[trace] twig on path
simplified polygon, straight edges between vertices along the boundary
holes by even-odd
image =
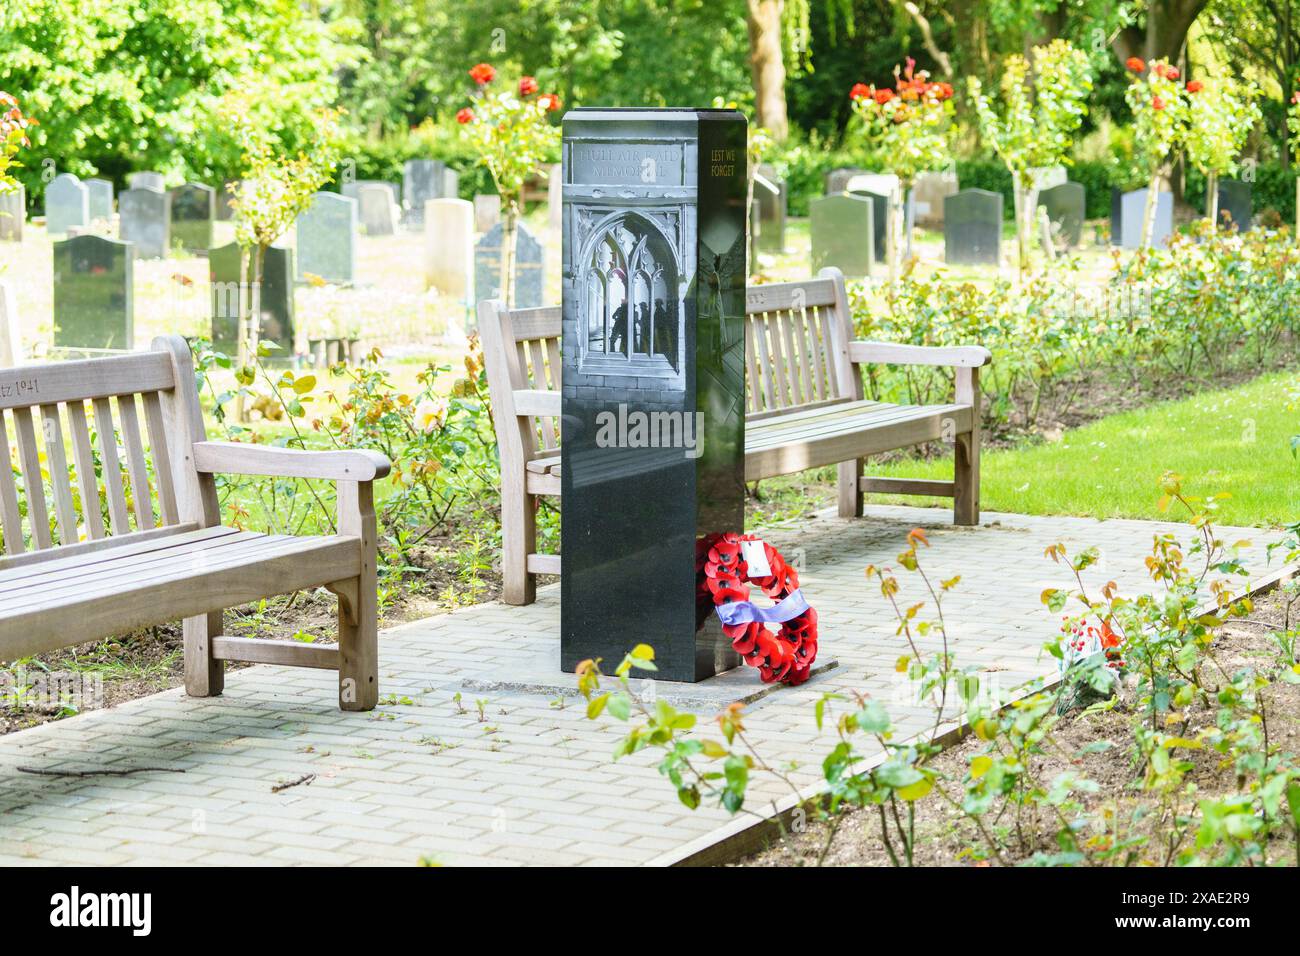
[[[292,781],[278,784],[272,786],[271,792],[277,793],[299,785],[309,784],[318,776],[314,773],[306,773],[297,779]]]
[[[145,772],[159,772],[184,773],[186,769],[178,768],[148,767],[140,767],[124,769],[63,770],[44,769],[18,766],[17,771],[25,773],[46,776],[70,777],[113,776],[123,776]]]

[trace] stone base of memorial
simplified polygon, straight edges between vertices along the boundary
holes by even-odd
[[[611,670],[638,643],[654,646],[658,680],[696,682],[739,665],[712,607],[697,602],[697,543],[711,533],[743,530],[744,322],[746,271],[746,122],[732,110],[590,110],[572,111],[563,120],[563,374],[561,667],[571,672],[582,659],[601,657]]]

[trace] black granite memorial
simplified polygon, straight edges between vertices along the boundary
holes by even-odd
[[[213,188],[204,184],[187,183],[171,190],[171,230],[173,239],[179,242],[185,250],[192,253],[205,252],[213,246],[213,227],[216,216],[216,194]]]
[[[736,110],[580,109],[566,114],[563,126],[563,390],[562,481],[565,506],[562,539],[565,566],[561,584],[561,667],[571,672],[582,659],[602,657],[611,667],[639,642],[655,647],[658,680],[695,682],[739,664],[709,602],[697,602],[697,548],[708,535],[743,528],[746,122]]]
[[[1218,227],[1225,229],[1234,229],[1240,232],[1248,231],[1251,227],[1252,215],[1252,186],[1248,183],[1232,180],[1219,182],[1218,189]]]
[[[294,279],[292,250],[279,246],[272,246],[266,250],[262,268],[259,340],[274,342],[279,347],[272,357],[276,360],[291,359],[294,354]],[[208,258],[211,282],[212,314],[212,339],[214,349],[232,356],[237,353],[239,322],[246,296],[250,295],[255,277],[250,266],[248,281],[242,286],[240,280],[240,248],[235,242],[210,251]]]
[[[133,250],[130,243],[92,234],[84,234],[53,243],[53,298],[54,346],[61,349],[128,350],[133,348]]]
[[[1068,249],[1076,248],[1081,241],[1086,209],[1086,195],[1084,185],[1074,182],[1066,182],[1040,191],[1038,195],[1038,205],[1045,208],[1054,233],[1061,245]]]
[[[977,189],[967,189],[945,198],[944,211],[945,262],[952,264],[996,265],[1000,263],[1001,236],[1003,212],[1003,196],[999,193]]]

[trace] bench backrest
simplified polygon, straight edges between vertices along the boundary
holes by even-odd
[[[830,267],[809,281],[751,286],[747,291],[745,326],[746,348],[746,418],[754,419],[799,408],[862,398],[861,378],[848,359],[853,327],[842,273]],[[507,311],[497,301],[480,302],[478,313],[497,431],[505,455],[526,460],[558,454],[561,365],[561,308],[555,307]]]
[[[0,567],[53,558],[141,538],[193,529],[202,525],[207,492],[194,469],[192,443],[204,436],[188,346],[179,336],[156,339],[153,350],[119,356],[0,369],[0,446],[6,459],[0,462],[0,529],[5,557],[0,557]],[[17,445],[17,473],[9,450]]]

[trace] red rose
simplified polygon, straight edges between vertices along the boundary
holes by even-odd
[[[539,86],[535,78],[530,76],[523,76],[519,82],[519,93],[523,96],[527,96],[537,92],[539,88]]]
[[[855,83],[851,89],[849,95],[851,100],[856,100],[865,98],[871,95],[871,89],[866,84],[860,83]]]
[[[492,81],[496,75],[496,69],[487,63],[478,63],[468,71],[471,77],[478,85],[483,86]]]
[[[953,89],[951,85],[945,82],[935,83],[931,88],[940,100],[950,99],[953,95]]]
[[[1163,75],[1170,80],[1177,80],[1180,76],[1180,71],[1174,67],[1168,67]]]
[[[547,112],[552,112],[558,110],[561,104],[559,97],[554,94],[548,93],[539,97],[537,101],[540,106]]]
[[[459,110],[456,114],[456,121],[462,125],[471,122],[474,118],[474,113],[468,106]]]
[[[1153,109],[1159,111],[1165,109],[1165,102],[1158,96],[1153,98],[1151,105]]]
[[[1129,58],[1126,62],[1126,68],[1136,73],[1141,73],[1146,69],[1144,61],[1140,58],[1135,56]]]
[[[875,101],[879,104],[883,104],[889,102],[894,96],[893,91],[888,89],[879,89],[875,91],[874,96]]]
[[[1186,88],[1188,93],[1195,93],[1199,92],[1204,88],[1202,82],[1198,80],[1193,80],[1187,83]]]

